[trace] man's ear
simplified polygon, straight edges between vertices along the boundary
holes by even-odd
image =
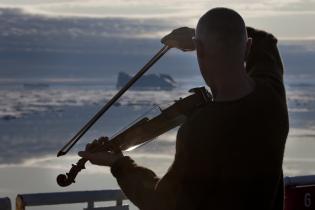
[[[251,37],[248,37],[246,44],[245,55],[244,61],[246,62],[248,59],[250,52],[252,44],[252,40],[253,41]]]
[[[196,49],[197,55],[200,59],[201,58],[205,56],[205,50],[203,44],[198,39],[194,38],[193,41]]]

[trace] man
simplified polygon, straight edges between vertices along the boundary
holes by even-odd
[[[119,185],[129,199],[142,210],[168,210],[172,209],[185,210],[204,210],[208,209],[219,210],[278,210],[283,209],[283,184],[282,165],[285,143],[288,132],[288,117],[285,92],[283,81],[283,65],[276,45],[277,41],[271,34],[245,27],[244,21],[239,14],[232,10],[224,8],[216,8],[209,11],[200,18],[193,38],[201,73],[213,96],[213,102],[194,112],[180,128],[177,135],[175,160],[166,175],[160,179],[151,170],[136,165],[132,159],[119,153],[102,152],[94,153],[88,148],[101,142],[100,141],[88,146],[87,151],[78,153],[83,157],[89,159],[92,163],[111,167],[112,174],[116,177]],[[167,45],[180,48],[182,44],[180,38],[170,35],[161,40]],[[191,34],[191,29],[183,28],[173,31],[187,34]],[[185,50],[193,50],[194,47],[185,46]]]

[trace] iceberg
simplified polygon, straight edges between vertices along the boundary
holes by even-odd
[[[169,75],[165,74],[158,74],[160,75],[154,74],[146,74],[148,75],[143,75],[131,88],[131,89],[136,90],[172,90],[176,87],[176,83],[173,78]],[[119,72],[117,81],[116,85],[117,89],[119,89],[125,85],[125,84],[133,77],[128,74],[124,72]]]

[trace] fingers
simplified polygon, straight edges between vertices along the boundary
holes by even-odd
[[[99,152],[93,153],[85,151],[81,151],[77,154],[80,156],[88,160],[93,164],[104,166],[111,166],[118,160],[123,157],[123,155],[110,152]]]
[[[104,144],[108,142],[109,140],[109,138],[107,137],[103,137],[103,136],[99,138],[98,141],[100,144]]]
[[[97,164],[102,165],[98,163],[101,162],[100,159],[99,155],[100,156],[98,153],[93,153],[85,151],[81,151],[79,152],[78,153],[79,156],[88,160],[93,164]]]
[[[111,159],[113,159],[112,157],[108,158],[108,156],[115,155],[118,157],[123,156],[123,154],[119,146],[115,145],[116,144],[111,144],[108,137],[101,137],[96,140],[95,140],[91,143],[87,144],[85,150],[78,153],[78,155],[89,160],[90,160],[91,163],[99,165],[107,165],[112,162]],[[105,161],[105,159],[109,159],[109,162]]]
[[[113,144],[111,145],[110,146],[111,151],[112,151],[117,154],[123,154],[119,146]]]
[[[85,148],[86,151],[94,152],[100,150],[100,149],[104,150],[106,149],[106,145],[109,141],[109,138],[107,137],[100,137],[100,138],[96,140],[96,139],[91,143],[87,144]]]
[[[186,27],[182,27],[172,31],[172,32],[161,39],[161,42],[166,45],[172,48],[176,48],[181,50],[184,51],[190,51],[195,50],[195,48],[192,38],[195,34],[195,29]]]
[[[80,151],[78,154],[79,156],[88,160],[93,164],[102,165],[106,165],[101,162],[103,162],[98,153],[93,153],[85,151]]]
[[[119,157],[122,156],[122,153],[118,154],[115,154],[109,143],[109,138],[107,137],[101,137],[99,138],[94,140],[90,143],[86,145],[85,151],[79,151],[78,155],[88,160],[93,164],[105,166],[109,166],[113,164],[114,160],[115,160]]]
[[[93,147],[94,149],[97,143],[97,140],[93,140],[93,142],[92,143],[88,143],[86,146],[85,150],[88,151],[92,151],[93,149]]]
[[[83,151],[79,151],[78,154],[80,157],[87,159],[89,159],[90,155],[89,157],[90,153],[89,152]]]

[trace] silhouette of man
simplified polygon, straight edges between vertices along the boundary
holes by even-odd
[[[231,9],[223,8],[216,8],[209,11],[200,18],[196,28],[194,43],[182,43],[182,39],[175,36],[176,32],[183,34],[192,34],[193,29],[181,28],[176,30],[170,35],[163,38],[162,42],[169,46],[189,50],[196,50],[201,73],[213,96],[213,102],[195,111],[180,128],[177,135],[175,160],[166,175],[160,179],[151,170],[136,165],[132,159],[119,153],[100,152],[96,153],[89,151],[90,144],[84,152],[80,152],[81,156],[87,158],[94,164],[110,166],[112,174],[116,177],[119,185],[129,199],[142,210],[213,210],[278,210],[283,209],[283,179],[282,166],[285,144],[288,131],[288,117],[285,92],[283,81],[283,65],[276,45],[277,41],[272,34],[246,27],[240,15]]]

